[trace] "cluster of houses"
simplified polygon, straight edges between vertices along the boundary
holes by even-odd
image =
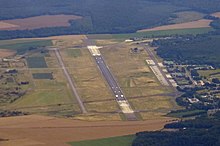
[[[220,92],[220,82],[218,79],[212,80],[214,79],[208,79],[200,76],[198,72],[200,70],[215,70],[214,66],[208,65],[184,65],[178,64],[173,61],[164,61],[163,64],[166,68],[167,73],[167,78],[171,78],[176,82],[178,90],[184,93],[184,96],[182,96],[182,101],[180,102],[184,102],[190,106],[195,105],[200,109],[218,109],[220,105],[220,96],[219,98]]]

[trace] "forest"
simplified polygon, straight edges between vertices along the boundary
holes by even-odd
[[[214,115],[210,117],[206,115],[202,117],[198,117],[194,120],[190,120],[182,121],[165,125],[164,128],[175,129],[175,130],[171,132],[170,131],[166,131],[144,132],[140,132],[136,134],[136,138],[133,142],[132,146],[219,146],[220,144],[220,112],[218,112],[214,114]]]
[[[162,40],[154,41],[153,44],[155,46],[159,46],[157,50],[158,55],[166,60],[173,60],[177,62],[177,63],[188,64],[207,65],[211,65],[219,69],[220,65],[220,60],[219,55],[220,57],[220,35],[215,35],[205,34],[207,35],[189,36],[181,36],[166,40]]]
[[[30,30],[16,31],[0,31],[0,39],[16,38],[23,37],[49,36],[53,35],[72,34],[81,34],[118,33],[130,33],[135,32],[140,29],[147,28],[167,24],[170,17],[176,12],[188,10],[193,10],[203,12],[207,14],[214,13],[212,12],[220,11],[220,7],[218,7],[220,0],[211,0],[213,1],[205,0],[186,0],[186,2],[182,0],[112,0],[111,1],[105,0],[63,0],[62,3],[58,0],[0,0],[0,20],[4,20],[21,18],[25,18],[34,16],[45,15],[54,15],[59,14],[74,15],[78,15],[84,17],[80,20],[71,21],[71,27],[65,27],[44,28],[34,31]]]

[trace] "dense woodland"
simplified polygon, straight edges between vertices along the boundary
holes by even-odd
[[[165,128],[175,129],[178,131],[170,132],[166,131],[146,132],[141,132],[136,134],[136,137],[134,141],[132,146],[219,146],[220,144],[220,112],[217,112],[214,116],[210,117],[205,116],[197,118],[194,120],[183,121],[175,123],[173,123],[165,125]]]
[[[216,35],[206,34],[207,35],[190,36],[186,36],[176,37],[172,39],[162,40],[155,41],[153,44],[155,46],[160,46],[157,50],[157,54],[166,60],[173,60],[178,63],[189,64],[207,65],[211,65],[215,67],[220,67],[220,57],[219,59],[220,53],[220,35]]]
[[[0,0],[0,20],[33,17],[31,16],[64,14],[71,15],[71,14],[83,16],[83,20],[76,20],[72,21],[70,27],[62,27],[48,28],[38,29],[34,31],[30,31],[26,30],[22,31],[0,31],[0,39],[16,38],[21,37],[27,37],[46,36],[67,34],[110,33],[127,33],[134,32],[140,29],[156,26],[160,25],[167,24],[169,19],[175,12],[187,10],[194,10],[209,14],[220,10],[219,4],[220,0],[183,0],[160,0],[110,0],[63,0],[61,4],[61,0]]]

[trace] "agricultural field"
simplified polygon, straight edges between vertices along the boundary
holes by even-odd
[[[176,24],[165,25],[157,27],[146,29],[140,30],[137,32],[146,32],[150,31],[148,32],[155,31],[167,30],[182,29],[187,29],[198,28],[196,29],[202,28],[206,28],[206,29],[210,27],[210,24],[212,21],[213,20],[201,19],[199,20],[188,22]]]
[[[18,72],[15,77],[7,78],[8,83],[5,87],[9,86],[13,87],[12,84],[23,84],[18,88],[26,93],[22,95],[22,96],[18,98],[14,96],[16,98],[11,98],[12,102],[4,107],[0,108],[4,110],[20,111],[31,114],[40,114],[61,117],[72,117],[72,116],[80,113],[80,110],[74,96],[71,93],[64,76],[61,68],[60,68],[55,55],[53,51],[47,51],[44,47],[48,46],[52,45],[51,41],[47,39],[43,40],[33,39],[23,39],[21,40],[12,40],[0,41],[0,46],[9,50],[15,50],[27,48],[38,47],[43,47],[39,50],[32,51],[28,51],[28,56],[24,59],[20,59],[16,62],[9,62],[7,67],[18,69]]]
[[[44,47],[46,46],[50,46],[52,45],[51,40],[34,40],[28,39],[30,40],[25,40],[19,39],[21,40],[4,40],[0,41],[0,49],[7,49],[13,51],[15,51],[17,55],[22,55],[29,51],[34,50],[38,48]]]
[[[216,13],[211,14],[216,17],[220,18],[220,12],[216,12]]]
[[[55,60],[53,52],[49,52],[49,57],[45,57],[50,63],[50,64],[47,68],[43,68],[46,66],[38,65],[41,64],[41,61],[39,62],[39,58],[38,56],[37,61],[35,56],[43,55],[41,54],[32,54],[34,55],[29,57],[34,58],[34,62],[35,62],[39,63],[34,65],[33,67],[32,65],[26,70],[27,74],[29,74],[30,81],[30,85],[32,85],[28,88],[27,92],[21,99],[17,100],[8,106],[7,107],[6,109],[11,110],[18,110],[30,113],[57,116],[64,116],[64,117],[68,116],[72,116],[81,112],[76,101],[75,100],[68,87],[61,68],[56,68],[58,63]],[[44,65],[45,65],[46,61],[42,56],[40,60],[43,58]]]
[[[7,139],[7,141],[1,141],[1,144],[6,146],[9,145],[23,146],[26,145],[33,145],[52,146],[56,145],[63,146],[67,146],[69,142],[74,142],[87,140],[91,140],[102,139],[108,137],[115,137],[125,135],[131,135],[137,132],[145,130],[150,131],[159,130],[163,128],[163,126],[173,120],[173,118],[162,119],[141,121],[131,121],[133,122],[125,121],[96,121],[96,122],[76,120],[60,118],[50,117],[46,116],[28,115],[30,116],[11,117],[5,118],[0,118],[0,124],[1,130],[0,135],[1,139]],[[123,139],[128,142],[127,138]],[[114,139],[117,140],[117,138]]]
[[[179,12],[172,14],[176,17],[170,19],[169,23],[173,23],[175,24],[188,22],[195,21],[202,19],[203,19],[203,18],[206,14],[194,11],[181,11],[183,12]]]
[[[101,53],[102,53],[110,69],[115,76],[122,90],[129,101],[134,110],[139,110],[144,112],[140,114],[143,119],[149,119],[149,117],[154,118],[155,112],[159,117],[163,118],[162,115],[165,115],[168,111],[172,109],[174,103],[171,97],[166,96],[166,94],[172,92],[170,89],[162,86],[160,84],[145,62],[146,59],[148,59],[148,56],[144,49],[139,47],[141,53],[131,53],[131,48],[137,47],[136,45],[121,43],[120,44],[114,45],[101,49]]]
[[[191,35],[203,34],[214,30],[214,29],[210,27],[205,27],[207,28],[193,28],[181,29],[183,28],[178,29],[160,30],[145,31],[133,33],[121,34],[103,34],[87,35],[89,39],[107,39],[105,40],[111,39],[123,41],[123,40],[135,37],[146,37],[150,38],[155,37],[167,36],[174,35],[180,35],[193,34]]]
[[[33,73],[32,75],[34,79],[53,79],[53,77],[52,73]]]
[[[132,144],[132,142],[135,136],[134,135],[130,135],[128,136],[123,136],[108,138],[103,139],[91,140],[85,141],[73,142],[69,143],[72,145],[70,146],[131,146]]]
[[[0,22],[0,30],[2,30],[10,28],[19,27],[16,25],[12,24],[1,21]]]
[[[27,60],[28,67],[31,68],[47,68],[47,65],[44,57],[29,57],[25,60]]]
[[[0,21],[0,30],[21,30],[30,29],[28,30],[40,28],[51,27],[70,26],[69,20],[74,20],[81,19],[82,17],[74,15],[41,15],[43,16],[38,16],[21,19],[17,19],[7,20]]]
[[[2,58],[12,56],[16,54],[16,52],[11,50],[5,49],[0,49],[0,57]]]

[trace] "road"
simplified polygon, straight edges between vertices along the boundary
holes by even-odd
[[[62,69],[69,84],[71,90],[73,94],[73,96],[74,94],[76,98],[82,112],[83,113],[87,113],[87,111],[78,93],[77,92],[77,91],[72,79],[71,78],[63,62],[62,58],[60,54],[59,49],[55,48],[53,49],[55,52],[55,54]]]

